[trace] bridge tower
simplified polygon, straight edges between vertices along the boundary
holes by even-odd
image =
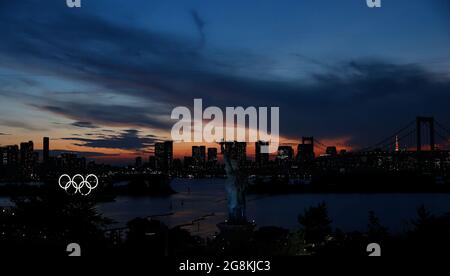
[[[419,153],[422,149],[422,138],[421,133],[422,127],[424,124],[428,124],[430,141],[430,147],[431,151],[435,151],[435,143],[434,118],[432,117],[417,117],[416,119],[417,129],[416,127],[417,139],[417,150]]]

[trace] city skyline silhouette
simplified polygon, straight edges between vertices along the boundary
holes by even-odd
[[[135,1],[133,5],[124,5],[119,1],[87,2],[79,9],[66,8],[63,1],[54,0],[39,4],[41,13],[33,8],[37,1],[26,0],[0,3],[0,13],[5,31],[2,35],[0,77],[0,145],[10,145],[33,139],[39,149],[41,137],[52,137],[53,148],[81,153],[89,152],[112,163],[125,163],[151,150],[154,142],[168,140],[173,122],[170,118],[171,110],[177,106],[190,106],[194,98],[203,98],[205,104],[222,108],[229,106],[280,106],[280,141],[285,144],[296,144],[302,136],[313,136],[327,145],[340,145],[350,150],[370,145],[388,133],[416,116],[434,116],[448,126],[450,118],[447,105],[450,85],[448,43],[448,4],[444,1],[397,1],[379,9],[369,9],[363,1],[340,3],[325,1],[287,1],[284,5],[269,1],[255,10],[251,3],[200,3],[188,1],[183,5],[161,1]],[[189,152],[191,144],[174,151],[182,157]],[[128,13],[134,20],[126,20]]]

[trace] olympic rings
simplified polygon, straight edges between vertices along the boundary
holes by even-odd
[[[71,178],[68,174],[64,174],[59,177],[58,183],[60,187],[70,194],[75,194],[79,193],[84,196],[89,195],[92,191],[94,189],[98,186],[98,179],[96,175],[90,173],[85,179],[81,174],[77,174]],[[71,191],[73,187],[74,191],[69,193],[69,188]]]

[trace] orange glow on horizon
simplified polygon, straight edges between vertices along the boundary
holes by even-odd
[[[153,149],[149,148],[142,150],[131,150],[112,148],[97,148],[74,144],[74,140],[50,139],[50,151],[81,152],[90,159],[107,163],[110,162],[128,162],[132,164],[135,158],[139,156],[143,158],[144,162],[148,160],[149,156],[153,155]],[[217,148],[220,160],[220,145],[217,143],[198,143],[174,142],[173,147],[174,153],[174,157],[183,160],[184,156],[192,156],[192,146],[205,146],[206,148]],[[42,150],[43,147],[42,136],[33,135],[27,138],[23,135],[21,136],[3,136],[1,142],[0,146],[20,144],[20,142],[33,141],[35,150]],[[323,144],[331,146],[336,146],[338,151],[345,149],[350,151],[354,148],[348,144],[350,137],[343,137],[341,138],[324,138],[320,139]],[[284,137],[280,137],[280,146],[292,146],[296,155],[297,152],[297,146],[300,142],[296,139],[292,139]],[[255,152],[255,142],[247,142],[247,157],[254,160]],[[325,150],[316,145],[315,152],[317,156],[325,153]],[[277,152],[270,154],[271,158],[275,157]],[[96,154],[103,154],[103,156],[96,156]],[[88,155],[92,152],[92,156]]]

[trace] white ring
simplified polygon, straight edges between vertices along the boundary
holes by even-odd
[[[75,190],[74,194],[80,193],[81,195],[85,196],[89,195],[92,191],[94,189],[98,186],[99,182],[97,176],[93,174],[89,174],[85,179],[81,174],[77,174],[72,177],[72,179],[68,174],[64,174],[59,177],[58,182],[59,186],[64,190],[67,192],[70,187],[73,187]],[[92,186],[88,179],[93,177],[95,181],[92,181],[96,183]],[[86,186],[89,190],[89,191],[85,193],[83,193],[81,189]],[[69,180],[63,185],[62,181],[63,177],[67,177]],[[76,181],[78,177],[82,180],[78,183]]]

